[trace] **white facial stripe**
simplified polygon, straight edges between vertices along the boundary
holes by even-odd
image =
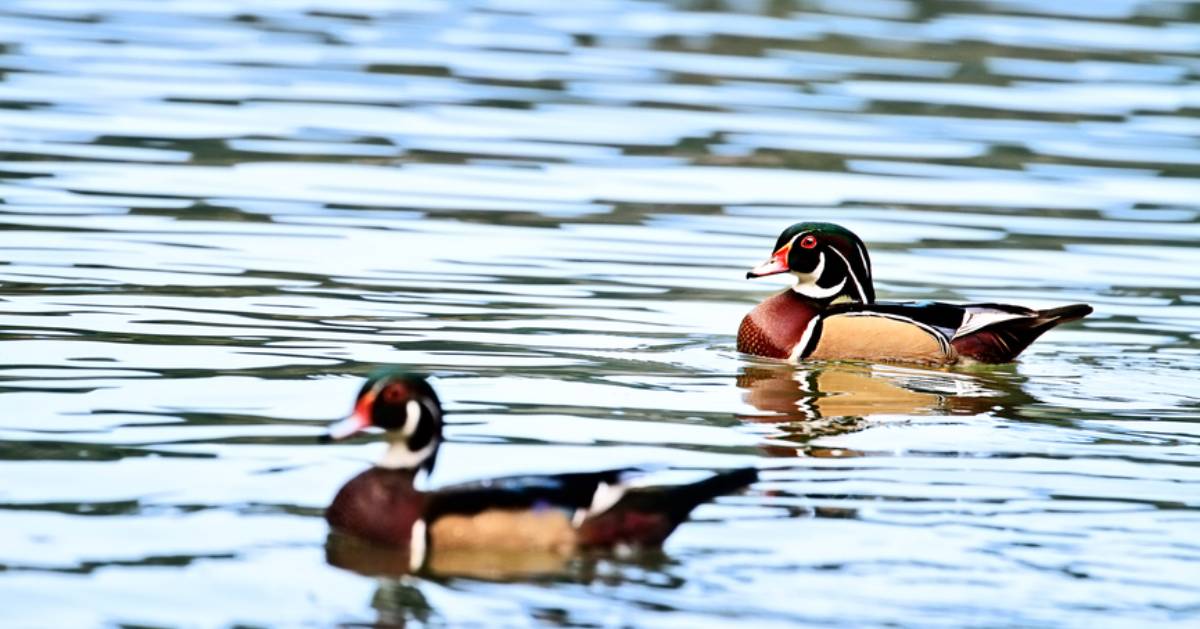
[[[802,236],[806,234],[806,232],[796,234],[793,238],[788,241],[787,245],[784,247],[777,248],[776,251],[783,248],[787,248],[789,249],[794,246],[796,240]]]
[[[829,248],[842,259],[845,265],[847,273],[854,282],[857,291],[859,295],[859,300],[863,303],[867,303],[868,300],[864,291],[862,285],[845,256],[835,248]]]
[[[405,421],[402,427],[401,434],[406,438],[411,437],[419,424],[422,413],[422,405],[415,400],[409,400],[406,405],[406,416]]]
[[[788,359],[791,362],[797,362],[804,357],[804,352],[811,340],[811,337],[815,329],[817,324],[821,317],[819,315],[811,318],[807,324],[800,340],[792,350]]]
[[[410,570],[414,572],[418,571],[424,564],[426,552],[426,537],[427,525],[423,519],[419,519],[412,524],[409,548],[409,558]]]
[[[380,394],[386,383],[385,379],[381,379],[376,382],[368,392],[367,394],[371,396],[372,399],[377,398],[379,394]]]
[[[826,288],[818,285],[817,281],[821,276],[825,267],[825,257],[823,251],[818,253],[818,264],[812,272],[804,274],[798,273],[793,273],[798,279],[797,284],[793,286],[793,290],[807,297],[815,299],[824,299],[837,295],[845,285],[847,279],[843,277],[841,282],[832,287]]]
[[[860,258],[863,264],[863,267],[868,278],[872,277],[871,276],[871,268],[865,249],[861,243],[856,243],[856,247],[860,255]]]

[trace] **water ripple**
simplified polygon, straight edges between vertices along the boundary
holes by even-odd
[[[1200,443],[1198,254],[1200,28],[1191,2],[1120,0],[1086,3],[808,0],[800,3],[592,0],[555,6],[521,0],[462,3],[288,0],[253,5],[137,0],[13,0],[0,9],[0,467],[7,534],[0,546],[0,616],[8,625],[449,624],[705,625],[736,620],[767,626],[1041,626],[1194,625]],[[451,414],[435,484],[501,474],[647,464],[693,469],[755,464],[767,470],[751,492],[702,506],[659,555],[578,558],[512,584],[452,573],[398,581],[363,577],[327,541],[321,510],[342,482],[379,455],[379,444],[314,445],[324,421],[345,413],[362,376],[378,365],[405,365],[432,373]],[[732,333],[745,310],[778,285],[741,280],[783,227],[798,220],[838,220],[868,241],[882,298],[999,301],[1039,306],[1088,301],[1097,314],[1039,340],[1016,365],[951,371],[873,365],[782,366],[736,354]]]

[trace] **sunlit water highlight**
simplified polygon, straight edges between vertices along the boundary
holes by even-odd
[[[0,8],[0,380],[1,621],[8,626],[432,623],[698,626],[742,620],[761,626],[1191,626],[1200,614],[1200,385],[1200,140],[1200,6],[1179,1],[1031,2],[683,2],[475,3],[278,0],[270,3],[14,0]],[[702,507],[657,556],[579,559],[544,576],[507,582],[460,576],[377,580],[327,564],[322,510],[339,485],[378,455],[377,444],[315,445],[322,424],[346,412],[361,376],[379,365],[407,365],[431,372],[452,414],[435,481],[644,463],[697,469],[756,464],[769,469],[751,492]],[[789,222],[833,219],[870,243],[881,298],[1003,301],[1038,307],[1088,301],[1097,314],[1043,338],[1016,365],[949,372],[849,364],[793,369],[738,355],[732,337],[741,314],[778,285],[741,280]]]

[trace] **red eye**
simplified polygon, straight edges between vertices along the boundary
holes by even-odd
[[[817,244],[817,238],[813,235],[810,234],[805,236],[801,239],[799,243],[801,247],[806,249],[810,249],[814,248]]]
[[[385,402],[396,404],[406,402],[411,396],[408,387],[402,383],[394,383],[385,387],[379,397]]]

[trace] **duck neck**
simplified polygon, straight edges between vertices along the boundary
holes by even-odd
[[[853,301],[844,295],[834,295],[814,297],[814,296],[793,287],[781,293],[787,300],[799,303],[816,310],[822,310],[834,304]]]
[[[389,435],[387,442],[387,447],[382,458],[376,463],[377,467],[390,470],[404,470],[411,471],[414,475],[435,454],[436,442],[432,442],[422,449],[416,451],[410,450],[405,439],[401,438],[393,438]]]

